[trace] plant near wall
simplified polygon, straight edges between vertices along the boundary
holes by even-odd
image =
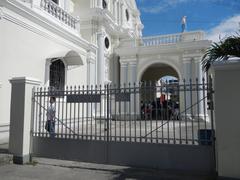
[[[216,62],[226,61],[233,57],[239,57],[240,59],[240,35],[238,34],[236,35],[227,37],[227,38],[219,40],[221,41],[217,43],[217,42],[212,43],[211,47],[207,49],[202,59],[202,65],[204,70],[207,71],[215,61]]]

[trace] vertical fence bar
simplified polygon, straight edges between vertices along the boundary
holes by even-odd
[[[100,83],[99,87],[100,87],[99,91],[100,89],[100,95],[101,99],[100,106],[99,110],[100,108],[100,114],[99,112],[100,116],[100,137],[99,137],[101,141],[102,139],[102,87]],[[103,103],[104,103],[104,102],[103,101]]]
[[[74,113],[73,117],[74,115],[73,119],[74,123],[73,124],[73,130],[74,132],[73,137],[75,140],[76,136],[76,132],[75,134],[76,130],[76,101],[74,104]],[[76,96],[77,95],[76,90],[77,90],[75,85],[74,87],[74,96]]]
[[[176,102],[174,102],[172,106],[172,113],[173,127],[173,144],[176,144],[176,138],[175,133],[176,135],[175,130],[176,132],[175,123],[175,122],[177,118],[176,111]],[[174,83],[172,88],[174,93],[176,93],[175,90],[178,91],[178,85]],[[178,96],[179,99],[179,94],[177,94]]]
[[[205,131],[207,129],[207,125],[206,112],[206,97],[205,99],[206,95],[206,86],[208,89],[208,84],[206,84],[204,77],[203,80],[203,91],[202,91],[204,99],[203,104],[204,108],[203,106],[204,110],[204,125]],[[207,134],[205,132],[205,140],[207,138]]]
[[[194,144],[194,125],[193,120],[194,122],[193,108],[193,97],[192,92],[193,94],[192,83],[192,79],[190,79],[190,96],[191,110],[191,119],[192,133],[191,131],[192,135],[192,144]]]
[[[116,143],[117,139],[117,119],[118,121],[117,112],[117,104],[116,100],[117,88],[116,84],[114,84],[114,98],[115,96],[114,103],[114,107],[115,113],[114,111],[115,116],[114,129],[114,140]]]
[[[136,123],[137,118],[136,115],[136,103],[137,105],[136,98],[136,84],[134,81],[133,88],[133,94],[134,94],[133,98],[134,112],[134,142],[137,142],[137,133],[136,130],[137,132],[136,128],[137,130]]]
[[[61,95],[60,97],[61,92],[61,90],[58,94],[59,98],[58,96],[58,102],[57,100],[55,101],[59,103],[57,103],[58,107],[58,114],[57,112],[58,116],[57,114],[57,121],[58,119],[57,124],[57,137],[59,138],[61,136],[60,131],[60,126],[59,122],[60,118],[60,112],[61,104],[60,99]]]
[[[199,104],[201,103],[202,99],[199,99],[199,91],[200,93],[199,89],[200,83],[197,77],[196,81],[196,85],[197,97],[198,104],[197,102],[197,116],[198,120],[197,123],[198,123],[197,127],[198,125],[196,133],[197,132],[200,130],[200,109]]]
[[[164,116],[163,112],[164,114],[163,103],[164,102],[160,102],[161,104],[161,111],[160,109],[161,113],[161,124],[162,138],[162,143],[164,143],[164,127],[163,129],[164,123],[164,119],[163,121],[164,117],[163,114]],[[161,79],[160,83],[161,82],[160,88],[161,94],[160,101],[162,96],[163,98],[163,82]]]
[[[182,138],[181,125],[181,121],[182,121],[180,109],[181,109],[180,106],[180,98],[179,100],[179,137],[180,135],[179,140],[179,144],[182,144]],[[182,94],[181,84],[179,84],[178,86],[178,90],[179,94],[178,92],[179,95],[181,91],[181,96]]]
[[[71,133],[72,125],[72,103],[70,103],[70,107],[69,116],[69,124],[70,122],[69,127],[69,137],[71,140],[72,135],[71,137],[72,131]],[[69,94],[72,95],[73,93],[72,86],[70,86],[70,90]]]
[[[187,145],[188,143],[188,139],[187,128],[188,130],[187,125],[187,111],[189,107],[187,107],[187,103],[186,90],[187,92],[186,85],[186,80],[184,79],[183,81],[184,85],[183,83],[184,87],[184,99],[185,109],[184,107],[185,111],[185,136],[186,134],[185,141]]]
[[[110,141],[113,141],[112,136],[113,132],[112,134],[112,119],[113,121],[112,114],[112,93],[113,89],[111,88],[113,88],[111,84],[109,86],[109,96],[108,94],[109,98],[109,125],[110,129],[109,127],[110,135]]]
[[[46,87],[44,87],[43,92],[42,96],[43,94],[43,107],[39,107],[43,110],[43,125],[45,128],[45,124],[47,119],[47,116],[45,121],[45,114],[48,112],[45,110],[46,106],[46,101],[45,103],[46,99],[46,95],[48,98],[47,93]],[[47,135],[47,131],[45,129],[44,127],[43,132],[45,135],[46,137]]]
[[[155,92],[154,90],[156,98],[155,101],[155,113],[156,127],[156,143],[158,143],[158,127],[159,129],[158,124],[158,111],[159,113],[158,108],[159,108],[158,105],[158,101],[157,97],[158,87],[157,83],[155,81]],[[159,100],[160,102],[160,99]]]
[[[86,138],[88,141],[89,137],[89,133],[88,131],[89,127],[89,123],[88,125],[89,121],[88,123],[89,119],[89,102],[86,102]],[[88,97],[89,93],[89,85],[87,85],[86,90],[86,94]]]
[[[122,129],[121,124],[123,114],[122,116],[122,103],[123,102],[119,101],[119,114],[120,112],[119,117],[120,115],[119,124],[119,128],[120,126],[119,131],[119,136],[121,142],[122,140],[122,135],[121,137],[122,131],[121,133]],[[122,90],[122,86],[124,85],[120,85],[120,86],[119,94],[120,92],[119,96],[122,92],[123,94]]]
[[[82,139],[84,139],[85,138],[84,133],[84,102],[82,102]],[[82,87],[82,95],[84,95],[84,84]]]
[[[95,140],[97,140],[97,106],[98,108],[97,102],[95,102]],[[95,94],[98,95],[98,88],[96,84],[95,87]],[[101,103],[101,102],[100,101],[100,103]]]
[[[148,109],[147,105],[148,107],[147,102],[147,83],[145,80],[144,85],[145,93],[144,108],[145,122],[144,124],[145,126],[144,130],[145,128],[145,134],[144,139],[145,137],[145,142],[147,142],[147,136],[146,138],[147,132],[147,118],[148,114],[147,113]]]
[[[80,101],[78,101],[78,120],[77,127],[78,125],[77,129],[79,130],[77,130],[78,134],[77,138],[79,139],[80,137]],[[80,86],[78,86],[78,95],[80,95]]]
[[[126,143],[126,135],[127,137],[126,131],[126,127],[127,129],[126,124],[126,120],[127,122],[126,118],[127,110],[126,105],[126,101],[122,102],[124,103],[124,140]],[[124,95],[126,94],[126,90],[127,86],[126,88],[126,83],[124,83]]]
[[[129,137],[130,143],[132,141],[131,130],[132,117],[131,106],[132,95],[131,90],[131,83],[129,83],[129,93],[130,97],[129,106]]]
[[[91,108],[90,106],[91,111],[90,115],[91,113],[91,118],[90,122],[91,126],[90,133],[91,134],[90,138],[92,141],[93,137],[93,110],[92,112],[93,107],[92,102],[92,98],[90,104]],[[93,98],[93,85],[91,85],[91,95]]]
[[[170,81],[166,80],[166,88],[167,100],[166,107],[166,111],[167,115],[166,113],[167,121],[167,141],[169,145],[170,141],[170,131],[169,133],[170,129],[169,125],[170,121],[170,116],[169,111],[170,113],[169,109],[171,105],[170,106],[169,99],[169,82]]]
[[[107,112],[106,110],[107,116],[107,128],[106,126],[107,132],[107,142],[109,142],[109,124],[110,118],[109,117],[110,109],[109,111],[110,106],[110,102],[108,101],[110,101],[109,96],[110,95],[109,90],[109,84],[107,84],[106,87],[106,97],[107,95],[106,100],[107,101],[106,104]]]
[[[34,133],[35,131],[35,136],[38,136],[37,132],[38,128],[37,124],[38,126],[38,109],[39,105],[38,102],[38,98],[39,88],[37,88],[34,94],[35,94],[34,98],[35,102],[36,106],[35,104],[35,110],[36,108],[35,113],[35,128]]]
[[[41,86],[40,91],[39,95],[40,93],[39,100],[40,100],[39,103],[39,136],[42,137],[41,131],[42,127],[42,87]]]
[[[143,90],[142,92],[142,85],[140,81],[138,85],[139,93],[139,97],[141,101],[142,107],[140,109],[140,121],[139,122],[140,128],[139,132],[140,142],[142,142],[142,122],[145,109],[144,103],[142,99],[143,93],[142,95]]]
[[[152,128],[153,130],[152,125],[152,107],[153,109],[152,104],[152,99],[155,98],[150,95],[153,93],[152,81],[150,81],[149,84],[149,106],[150,120],[150,133],[151,131],[150,137],[150,139],[151,137],[150,142],[153,143],[152,138],[153,140],[153,136],[152,135],[153,133]]]
[[[65,114],[65,122],[66,120],[65,127],[65,138],[67,138],[68,132],[67,133],[68,121],[68,103],[66,103]],[[68,86],[66,86],[66,97],[67,97],[69,92],[68,91]]]

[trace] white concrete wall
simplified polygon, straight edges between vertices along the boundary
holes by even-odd
[[[62,38],[57,36],[52,33],[45,30],[39,27],[40,31],[38,32],[32,30],[18,25],[9,21],[2,19],[0,22],[0,59],[1,57],[0,66],[0,81],[2,84],[1,92],[0,111],[0,124],[9,123],[10,109],[10,93],[11,93],[9,80],[13,77],[26,76],[30,76],[38,79],[44,83],[46,74],[45,70],[47,58],[56,57],[59,53],[63,52],[67,52],[71,50],[79,51],[79,53],[83,60],[84,66],[80,66],[74,69],[67,71],[67,76],[66,85],[86,84],[87,78],[87,68],[86,57],[84,54],[85,50]],[[44,33],[49,35],[49,37],[45,37]],[[48,84],[41,84],[44,85],[50,85]],[[34,26],[39,26],[35,24]],[[40,33],[46,31],[42,34]]]
[[[214,65],[213,69],[215,96],[215,117],[216,131],[217,167],[219,175],[223,177],[240,178],[240,117],[239,113],[240,109],[240,79],[239,81],[240,73],[240,61],[236,63],[231,63]]]

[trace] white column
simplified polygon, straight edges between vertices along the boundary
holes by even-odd
[[[97,6],[98,8],[102,8],[102,0],[97,0]]]
[[[201,63],[201,57],[196,57],[194,58],[195,62],[195,74],[197,79],[198,77],[198,83],[200,84],[202,83],[203,73]],[[204,101],[202,100],[204,96],[203,91],[201,91],[198,93],[198,97],[197,101],[199,102],[199,110],[196,111],[199,111],[199,115],[201,118],[204,117]],[[205,112],[207,112],[207,105],[205,105],[206,109]]]
[[[127,83],[128,67],[128,64],[125,62],[120,62],[121,66],[120,71],[120,80],[122,86],[124,83]]]
[[[104,48],[104,40],[105,32],[102,31],[97,34],[98,53],[97,62],[97,79],[98,77],[97,82],[98,85],[101,85],[99,84],[104,85],[105,79],[105,65]]]
[[[116,0],[113,0],[113,12],[112,13],[115,19],[115,23],[117,19],[117,12],[116,14],[117,10],[117,4]]]
[[[139,118],[140,108],[140,101],[139,96],[140,98],[139,94],[137,94],[131,93],[131,99],[130,104],[131,110],[130,115],[131,113],[132,118]],[[129,62],[129,65],[128,78],[131,84],[131,87],[134,87],[134,83],[136,83],[135,86],[136,87],[138,86],[137,79],[137,61],[133,61]]]
[[[123,4],[120,4],[120,25],[123,25]]]
[[[181,112],[187,109],[186,114],[188,117],[191,117],[191,95],[190,91],[187,91],[183,92],[183,90],[180,94],[180,102],[181,100],[180,105],[183,107],[179,110],[181,110]],[[192,59],[188,57],[184,57],[186,58],[183,58],[183,79],[185,79],[185,84],[188,85],[190,81],[189,81],[192,76]],[[189,88],[189,86],[185,86],[185,88]],[[182,114],[185,115],[185,113]]]
[[[121,3],[117,2],[117,23],[120,24],[120,4]]]
[[[133,86],[133,83],[136,83],[137,79],[137,75],[136,77],[137,71],[137,62],[135,61],[131,61],[133,62],[129,62],[129,68],[128,77],[129,81]]]
[[[30,148],[31,135],[30,131],[31,131],[32,109],[33,104],[32,103],[32,91],[34,86],[38,86],[40,85],[40,81],[29,78],[23,77],[19,77],[21,78],[14,78],[9,81],[12,85],[11,99],[10,124],[10,133],[9,146],[9,150],[13,155],[13,162],[17,164],[22,164],[26,163],[30,161],[30,155],[31,151]]]

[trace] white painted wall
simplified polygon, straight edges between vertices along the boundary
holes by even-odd
[[[240,73],[240,61],[235,63],[220,64],[216,65],[212,68],[214,80],[215,98],[215,117],[216,131],[217,167],[219,176],[235,178],[240,178],[240,118],[239,114],[240,106],[240,79],[239,81]]]
[[[62,38],[55,35],[45,30],[50,37],[45,37],[39,32],[34,32],[26,28],[13,23],[4,19],[0,20],[0,21],[0,55],[1,59],[0,63],[0,81],[2,84],[1,92],[0,111],[0,124],[9,123],[10,107],[10,83],[7,81],[13,77],[31,76],[38,79],[44,83],[45,79],[45,66],[47,58],[56,57],[55,55],[72,50],[79,52],[83,60],[84,66],[80,66],[74,69],[67,71],[67,76],[66,85],[86,84],[87,80],[87,68],[86,57],[83,52],[86,51],[70,42],[68,42]],[[51,36],[55,36],[55,40],[50,38]],[[40,26],[39,29],[44,31]],[[47,84],[41,84],[44,85],[49,85]]]

